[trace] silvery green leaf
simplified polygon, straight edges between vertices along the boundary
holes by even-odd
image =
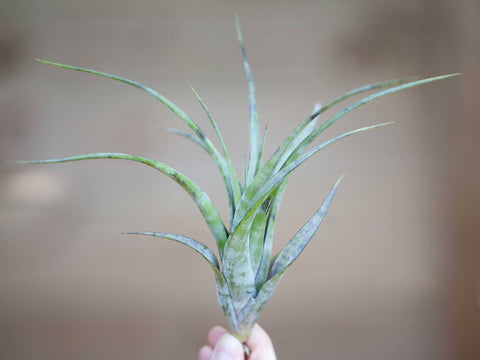
[[[262,311],[270,299],[283,276],[286,270],[295,260],[303,250],[317,230],[327,211],[332,201],[336,190],[342,178],[342,176],[336,183],[330,192],[320,208],[285,246],[275,258],[272,265],[268,280],[262,285],[255,298],[250,299],[238,314],[238,320],[241,327],[253,326]]]
[[[348,113],[357,108],[371,101],[380,97],[395,93],[402,90],[440,80],[455,76],[460,74],[449,74],[451,75],[446,75],[429,78],[406,83],[384,90],[363,98],[339,112],[329,119],[323,123],[304,140],[298,147],[303,151],[316,137],[322,133],[339,119]],[[297,154],[301,154],[300,150]]]
[[[185,138],[193,142],[199,146],[203,149],[208,153],[208,150],[205,144],[197,137],[196,136],[186,132],[182,130],[172,128],[168,128],[167,131],[173,134],[175,134]]]
[[[275,165],[273,172],[274,173],[278,172],[296,149],[298,146],[300,144],[314,131],[318,124],[318,117],[313,117],[312,121],[308,122],[305,126],[291,141],[283,152],[279,159]],[[311,116],[312,116],[321,110],[322,106],[316,106]]]
[[[157,99],[188,125],[205,144],[212,153],[216,151],[213,145],[204,133],[192,119],[181,109],[165,97],[154,90],[138,82],[134,81],[115,75],[103,72],[85,68],[63,64],[62,64],[40,59],[35,59],[42,63],[66,69],[78,71],[100,76],[127,84],[137,88],[143,91]]]
[[[218,260],[214,253],[205,245],[202,243],[193,239],[180,235],[170,233],[158,232],[121,232],[124,234],[138,235],[142,235],[161,238],[171,240],[182,244],[194,250],[202,256],[209,264],[215,272],[220,272],[220,268]]]
[[[217,291],[217,298],[223,312],[227,319],[230,329],[234,335],[241,334],[242,332],[239,324],[236,310],[231,296],[229,286],[224,276],[220,271],[219,273],[215,272],[216,283]]]
[[[275,290],[284,274],[285,273],[281,273],[269,279],[260,289],[256,297],[249,300],[239,313],[238,315],[239,327],[248,329],[248,331],[252,328],[255,323],[268,302],[272,296]]]
[[[272,201],[270,195],[262,204],[257,210],[253,221],[251,227],[248,240],[249,240],[249,249],[251,261],[252,270],[256,277],[258,270],[262,257],[264,247],[265,237],[265,233],[268,219],[270,212]]]
[[[221,145],[226,163],[226,168],[222,163],[222,167],[218,164],[221,171],[226,185],[229,204],[230,212],[230,225],[232,223],[236,205],[240,199],[241,195],[241,190],[239,182],[237,177],[230,157],[228,152],[222,135],[211,113],[206,105],[194,88],[192,86],[192,90],[207,116],[208,117],[213,128]]]
[[[294,130],[282,143],[265,165],[256,176],[253,182],[249,188],[247,193],[243,194],[244,198],[250,198],[253,193],[259,190],[260,186],[275,172],[284,165],[286,160],[294,154],[300,154],[308,145],[311,141],[303,145],[301,149],[298,149],[300,144],[305,140],[306,135],[310,135],[317,123],[316,119],[318,115],[324,112],[333,106],[355,95],[365,92],[394,85],[403,84],[412,80],[414,78],[407,78],[405,79],[399,79],[366,85],[348,92],[324,106],[318,106],[314,109],[313,113],[300,123]]]
[[[254,205],[235,229],[229,236],[224,248],[224,252],[221,259],[222,263],[222,271],[229,285],[231,296],[237,313],[246,303],[246,302],[256,294],[255,277],[256,273],[252,270],[249,241],[249,237],[252,224],[258,209],[264,201],[275,190],[274,186],[270,191],[266,192],[260,200]]]
[[[243,184],[246,187],[256,174],[260,166],[262,149],[261,151],[261,144],[259,131],[258,116],[256,101],[255,88],[251,69],[247,59],[239,20],[237,15],[235,18],[236,24],[237,36],[241,51],[245,71],[247,79],[249,95],[249,103],[250,121],[249,125],[250,143],[250,149],[247,173],[247,182]]]
[[[286,271],[286,270],[296,259],[304,249],[317,230],[328,210],[332,201],[338,186],[343,176],[337,180],[337,181],[327,196],[322,205],[315,213],[283,248],[272,263],[269,276],[270,278]]]
[[[265,194],[270,192],[287,176],[294,170],[315,154],[324,148],[333,143],[348,136],[390,124],[392,122],[380,124],[366,127],[347,132],[323,143],[315,147],[303,155],[296,158],[291,161],[277,173],[267,179],[263,182],[258,190],[252,193],[249,192],[250,188],[245,190],[241,200],[238,204],[234,220],[234,227],[236,222],[242,219],[244,215],[250,211],[253,207],[257,206],[258,202],[265,196]],[[250,197],[244,196],[248,193]]]
[[[355,89],[348,92],[335,99],[326,105],[317,110],[318,115],[319,114],[324,112],[335,105],[349,98],[364,92],[366,92],[378,89],[411,82],[418,79],[418,77],[410,77],[408,78],[390,80],[382,82],[371,84],[366,85]]]
[[[283,194],[287,185],[288,177],[283,180],[278,188],[271,194],[269,198],[273,199],[271,204],[271,208],[268,219],[265,233],[265,237],[263,245],[263,250],[261,260],[257,270],[255,279],[257,292],[265,282],[267,278],[271,263],[270,259],[271,255],[273,240],[274,230],[276,217],[282,198]]]
[[[233,190],[229,184],[227,167],[223,158],[210,140],[195,122],[181,109],[164,96],[152,89],[138,82],[134,81],[115,75],[90,69],[63,64],[52,62],[46,60],[36,59],[38,61],[50,65],[58,67],[92,74],[107,78],[127,84],[137,88],[147,93],[157,99],[168,108],[193,130],[198,138],[198,140],[204,144],[203,148],[209,153],[217,165],[225,185],[230,196],[229,198],[233,197]],[[234,184],[233,180],[230,184]]]
[[[237,332],[240,332],[237,317],[230,294],[227,282],[219,268],[218,260],[214,253],[206,246],[202,243],[187,237],[170,233],[156,232],[125,232],[124,234],[144,235],[149,236],[158,237],[178,242],[191,248],[200,254],[207,261],[214,272],[216,283],[218,300],[224,313],[227,318],[229,323],[229,327],[233,330],[237,329]]]
[[[222,272],[228,283],[234,307],[237,313],[245,304],[248,300],[255,295],[255,274],[252,269],[249,242],[249,235],[252,223],[254,219],[256,211],[254,210],[247,215],[235,230],[229,236],[224,248],[222,259]]]
[[[240,203],[248,202],[252,197],[271,176],[276,166],[280,159],[294,139],[298,137],[301,132],[314,120],[314,117],[310,116],[298,125],[292,133],[284,140],[280,146],[266,163],[255,176],[252,182],[247,186],[245,186]],[[237,213],[234,218],[232,229],[241,221],[241,217]]]
[[[200,187],[187,177],[178,171],[162,163],[143,157],[119,153],[95,153],[56,159],[28,161],[19,161],[16,163],[35,164],[45,164],[69,162],[75,161],[97,159],[114,159],[129,160],[139,162],[154,168],[166,175],[177,183],[187,192],[197,205],[213,235],[221,253],[227,238],[227,231],[216,209],[208,196]]]

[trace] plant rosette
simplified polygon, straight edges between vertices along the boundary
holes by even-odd
[[[244,165],[243,178],[238,178],[220,131],[211,113],[196,91],[192,90],[211,123],[220,146],[220,151],[192,119],[184,111],[158,92],[138,82],[104,72],[42,60],[37,60],[46,64],[96,75],[128,84],[156,98],[190,128],[192,132],[169,130],[195,143],[208,153],[217,166],[227,192],[229,208],[229,224],[224,224],[208,195],[193,181],[175,169],[161,162],[144,157],[121,153],[95,153],[48,160],[20,161],[15,163],[42,164],[58,163],[94,159],[118,159],[134,161],[152,167],[170,178],[183,188],[197,205],[216,242],[219,256],[201,242],[181,235],[163,232],[127,232],[126,234],[147,235],[171,240],[187,246],[199,253],[208,263],[215,275],[218,300],[227,319],[231,333],[241,341],[245,341],[253,327],[286,271],[298,257],[314,235],[328,211],[343,175],[337,180],[318,209],[276,255],[272,256],[272,246],[276,216],[289,178],[293,171],[321,150],[334,143],[349,136],[386,125],[390,122],[359,128],[342,134],[313,147],[309,147],[316,138],[342,117],[361,106],[380,97],[405,89],[458,75],[453,74],[423,79],[411,78],[387,81],[368,85],[352,90],[323,106],[316,105],[313,112],[296,127],[263,165],[262,158],[265,141],[265,133],[261,136],[257,111],[255,89],[252,74],[246,55],[239,23],[236,18],[236,29],[248,85],[249,101],[249,151],[248,162]],[[373,90],[380,90],[355,102],[324,121],[319,123],[319,116],[332,107],[354,96]]]

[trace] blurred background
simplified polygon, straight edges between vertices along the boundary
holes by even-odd
[[[347,173],[327,217],[309,246],[288,272],[259,321],[273,339],[279,359],[480,359],[480,144],[478,140],[480,101],[480,1],[472,0],[180,1],[106,1],[0,0],[0,159],[44,159],[93,152],[124,152],[155,158],[187,174],[209,193],[223,217],[227,217],[227,204],[221,180],[209,158],[193,144],[164,130],[171,127],[186,127],[158,102],[136,89],[102,78],[51,67],[35,62],[34,57],[102,70],[143,82],[181,106],[213,137],[209,124],[190,90],[191,84],[200,93],[218,122],[239,173],[248,147],[248,103],[247,88],[235,34],[233,14],[240,14],[248,54],[256,83],[261,127],[268,123],[267,157],[296,124],[309,114],[315,101],[327,102],[340,94],[364,84],[414,75],[429,76],[458,72],[464,75],[382,98],[349,114],[323,135],[322,140],[358,127],[393,120],[396,124],[349,138],[316,155],[292,175],[277,222],[274,248],[278,250],[315,211],[340,173]],[[213,275],[203,259],[189,249],[162,239],[121,235],[114,231],[166,231],[190,236],[214,248],[214,242],[195,205],[179,186],[158,172],[136,163],[101,160],[71,164],[36,166],[0,164],[0,357],[7,359],[194,359],[212,325],[227,325],[216,299]]]

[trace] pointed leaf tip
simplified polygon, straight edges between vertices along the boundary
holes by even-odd
[[[285,245],[272,262],[269,277],[270,279],[285,272],[290,265],[295,261],[307,245],[318,229],[326,214],[330,206],[339,185],[345,174],[342,174],[336,182],[325,199],[321,206],[305,224],[299,230],[289,242]]]

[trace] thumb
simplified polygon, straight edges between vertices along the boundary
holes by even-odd
[[[223,334],[216,344],[210,360],[244,360],[244,351],[242,345],[236,338],[229,334]]]

